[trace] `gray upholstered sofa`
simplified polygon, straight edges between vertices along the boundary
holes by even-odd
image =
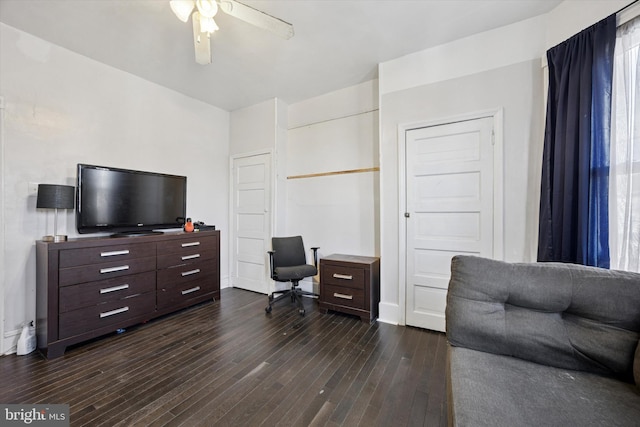
[[[446,319],[448,342],[447,383],[450,426],[640,426],[640,274],[555,263],[513,264],[471,256],[455,256],[452,261],[452,274],[447,298]]]

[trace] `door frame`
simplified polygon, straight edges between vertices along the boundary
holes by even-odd
[[[406,252],[406,221],[404,216],[407,204],[406,191],[406,157],[407,132],[422,128],[444,125],[485,118],[492,118],[494,131],[493,136],[494,154],[493,165],[494,170],[493,207],[494,212],[493,225],[493,237],[494,241],[493,258],[501,260],[504,258],[504,195],[503,190],[504,186],[503,179],[504,172],[503,157],[503,141],[504,137],[503,124],[503,107],[494,109],[474,112],[465,114],[403,124],[399,124],[397,137],[398,145],[398,266],[398,325],[406,325],[406,293],[407,289],[406,276],[407,261]]]
[[[228,235],[229,254],[228,261],[228,268],[229,274],[228,287],[233,287],[233,280],[235,256],[233,252],[235,235],[234,204],[234,198],[235,194],[233,170],[234,162],[240,159],[268,154],[270,157],[270,169],[269,184],[271,188],[269,204],[270,215],[268,239],[270,240],[273,236],[275,224],[275,220],[276,196],[275,197],[276,185],[275,158],[273,149],[266,149],[249,152],[234,154],[229,156],[229,197],[228,201],[229,209],[229,221],[230,229]],[[273,287],[268,275],[270,272],[266,271],[265,281],[267,282],[267,289],[270,294]],[[268,266],[267,254],[265,251],[265,265]]]

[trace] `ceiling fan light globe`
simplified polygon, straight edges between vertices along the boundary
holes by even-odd
[[[188,20],[194,7],[194,0],[170,0],[170,5],[171,9],[174,13],[181,21],[186,23]]]
[[[196,0],[196,6],[198,10],[201,15],[207,18],[213,18],[216,14],[218,10],[218,6],[215,0]]]

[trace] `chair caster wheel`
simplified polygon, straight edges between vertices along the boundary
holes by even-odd
[[[300,309],[299,312],[300,315],[303,316],[304,316],[306,312],[305,309]]]
[[[267,314],[272,312],[272,306],[269,306],[265,308],[265,311]]]

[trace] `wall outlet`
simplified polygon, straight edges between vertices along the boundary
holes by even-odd
[[[38,191],[38,183],[34,183],[30,182],[28,184],[28,195],[31,196],[36,196]]]

